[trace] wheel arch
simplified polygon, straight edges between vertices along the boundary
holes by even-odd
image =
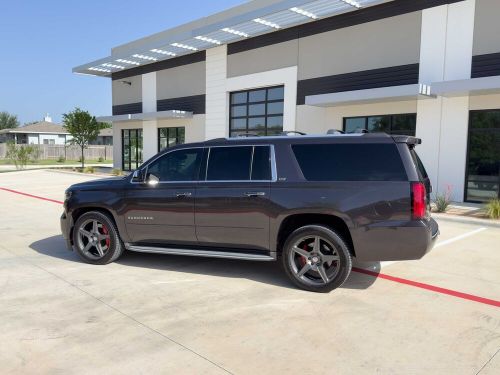
[[[347,243],[351,256],[356,256],[352,238],[349,228],[344,220],[336,215],[315,213],[301,213],[287,216],[281,223],[277,233],[276,250],[278,254],[282,253],[284,243],[290,234],[298,228],[308,225],[322,225],[336,231]]]
[[[72,221],[73,225],[71,226],[69,234],[69,238],[71,242],[71,245],[73,245],[73,236],[74,226],[79,218],[84,214],[90,212],[99,212],[105,214],[111,218],[118,229],[119,230],[118,224],[116,219],[111,210],[104,207],[96,206],[87,206],[85,207],[81,207],[74,209],[71,213]]]

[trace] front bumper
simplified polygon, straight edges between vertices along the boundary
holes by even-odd
[[[65,210],[61,216],[60,221],[61,231],[64,239],[65,239],[68,250],[73,250],[71,236],[72,231],[74,223],[73,224],[72,216],[67,214]]]

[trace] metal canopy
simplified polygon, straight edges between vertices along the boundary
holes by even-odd
[[[192,118],[194,113],[185,111],[177,110],[170,110],[168,111],[162,111],[146,113],[126,114],[121,115],[105,116],[98,117],[97,120],[103,122],[117,122],[136,121],[140,121],[168,119],[179,119]]]
[[[431,90],[433,94],[445,97],[454,97],[472,95],[479,95],[500,93],[500,76],[489,76],[491,77],[474,78],[461,80],[445,81],[432,83],[432,88]]]
[[[140,39],[112,49],[112,55],[74,68],[72,72],[84,74],[109,77],[112,73],[165,60],[249,38],[340,14],[383,3],[391,0],[255,0],[199,20]]]
[[[389,101],[395,101],[414,100],[418,98],[426,99],[435,98],[431,93],[431,86],[420,84],[409,84],[411,85],[392,86],[388,87],[341,92],[307,96],[306,95],[305,104],[308,105],[322,107],[328,107],[386,102]]]

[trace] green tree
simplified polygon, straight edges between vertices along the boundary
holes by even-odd
[[[19,127],[20,124],[18,120],[16,115],[12,115],[7,112],[3,111],[5,112],[0,112],[0,130]]]
[[[84,168],[84,150],[88,145],[89,143],[97,138],[101,130],[109,127],[109,124],[97,121],[95,117],[91,115],[88,111],[84,111],[76,107],[73,111],[63,114],[63,120],[64,126],[73,138],[67,143],[78,145],[81,149],[81,158],[82,168]]]

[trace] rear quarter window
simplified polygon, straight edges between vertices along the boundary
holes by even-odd
[[[395,144],[299,144],[291,147],[304,176],[308,181],[407,181],[407,176],[397,148]]]

